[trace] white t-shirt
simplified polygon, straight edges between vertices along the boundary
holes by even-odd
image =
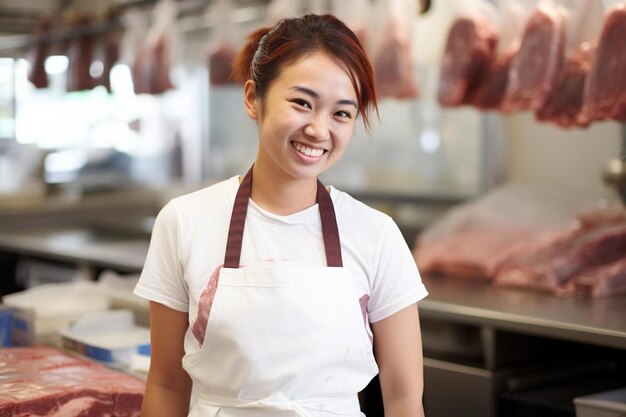
[[[195,192],[173,199],[161,211],[156,220],[145,265],[134,292],[141,297],[190,314],[190,324],[195,320],[196,311],[190,311],[190,305],[197,306],[200,296],[212,274],[223,264],[230,217],[239,183],[239,177],[235,176],[227,180]],[[349,269],[359,293],[370,297],[367,306],[369,322],[377,322],[418,301],[428,294],[422,282],[413,257],[397,226],[389,216],[371,208],[333,187],[328,188],[334,205],[340,238],[344,267]],[[318,205],[288,216],[275,215],[261,208],[250,199],[245,226],[240,263],[241,267],[266,265],[276,262],[283,262],[295,266],[325,266],[326,262]]]

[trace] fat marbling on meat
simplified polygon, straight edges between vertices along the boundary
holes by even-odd
[[[50,416],[77,417],[139,417],[145,384],[138,379],[107,368],[102,365],[80,358],[69,355],[57,349],[49,347],[13,347],[0,349],[0,415],[16,417]]]

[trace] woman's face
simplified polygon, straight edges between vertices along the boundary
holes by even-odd
[[[357,96],[346,67],[338,60],[324,52],[314,52],[284,66],[276,79],[272,81],[261,103],[254,94],[254,84],[250,81],[246,84],[245,91],[246,108],[249,115],[258,122],[260,141],[256,164],[259,168],[271,170],[274,174],[287,179],[309,179],[316,178],[341,158],[352,136],[357,114]]]

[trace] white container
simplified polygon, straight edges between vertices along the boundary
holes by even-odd
[[[620,389],[609,391],[599,393],[576,398],[574,400],[576,411],[576,417],[622,417],[626,416],[626,387]]]
[[[80,281],[76,282],[48,284],[40,285],[20,292],[3,296],[4,305],[15,309],[12,322],[12,332],[13,344],[17,346],[27,346],[42,344],[60,347],[61,343],[57,330],[86,313],[107,310],[111,304],[107,295],[98,290],[98,286],[93,282]]]
[[[105,270],[99,276],[97,284],[101,292],[105,294],[109,297],[110,305],[110,309],[128,309],[132,311],[134,315],[135,321],[138,325],[149,326],[149,302],[132,293],[139,279],[139,274],[133,274],[121,275],[113,271]]]
[[[86,314],[82,317],[59,330],[63,343],[63,347],[93,359],[115,367],[129,368],[135,354],[150,355],[150,335],[149,328],[135,325],[132,311],[124,309]]]

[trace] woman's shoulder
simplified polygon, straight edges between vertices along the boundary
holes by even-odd
[[[161,210],[157,219],[162,222],[173,223],[183,227],[186,225],[193,227],[205,222],[209,219],[214,223],[219,221],[220,217],[228,217],[238,188],[239,181],[237,175],[233,177],[210,185],[195,191],[179,195],[170,199]]]
[[[328,186],[329,190],[336,212],[340,212],[349,215],[354,216],[378,223],[386,223],[390,221],[393,221],[389,215],[377,209],[366,204],[352,196],[347,192],[339,190],[333,186]]]
[[[338,219],[344,226],[351,225],[361,231],[361,233],[379,235],[385,232],[389,227],[393,227],[395,223],[391,216],[375,208],[370,206],[355,198],[348,193],[340,190],[330,185],[330,193]]]
[[[185,211],[201,209],[209,209],[218,206],[222,203],[232,205],[239,183],[238,175],[231,178],[212,184],[200,189],[172,198],[170,202],[175,207],[177,211]]]

